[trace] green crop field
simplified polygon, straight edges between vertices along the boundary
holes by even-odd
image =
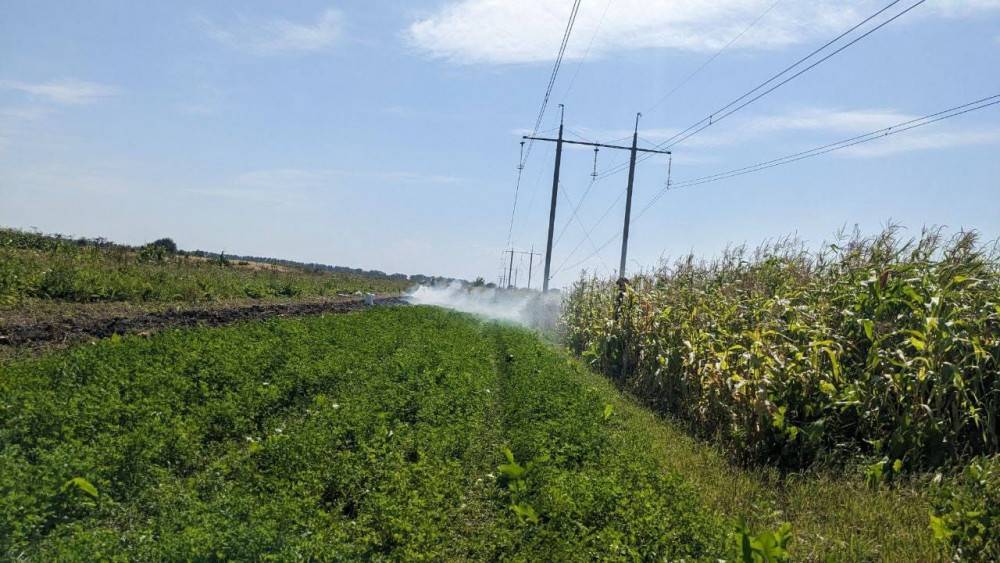
[[[683,263],[675,270],[632,279],[618,312],[616,284],[584,279],[565,297],[561,334],[542,334],[432,307],[381,307],[355,312],[240,322],[220,328],[173,328],[168,319],[151,331],[62,347],[27,348],[0,361],[0,559],[23,560],[412,560],[787,560],[904,561],[991,560],[1000,552],[1000,466],[997,450],[998,271],[996,258],[966,237],[945,244],[931,237],[907,247],[887,234],[817,256],[777,248],[710,264]],[[350,282],[328,274],[255,270],[173,256],[151,261],[132,251],[86,247],[62,240],[52,249],[26,248],[53,240],[45,237],[7,246],[5,255],[83,264],[83,287],[94,288],[117,252],[127,280],[161,269],[169,279],[187,280],[192,267],[213,287],[315,275]],[[19,292],[19,306],[66,305],[68,299]]]
[[[1000,557],[1000,457],[1000,258],[994,245],[980,245],[974,233],[962,233],[948,241],[932,230],[915,240],[902,240],[892,228],[873,238],[852,237],[815,254],[787,241],[751,252],[738,248],[715,262],[681,261],[658,272],[633,278],[621,300],[616,283],[588,278],[577,283],[565,305],[567,344],[590,364],[657,411],[672,416],[697,435],[723,445],[729,457],[752,465],[793,470],[820,467],[850,470],[857,465],[871,489],[906,479],[960,473],[958,491],[937,491],[932,533],[972,560]]]
[[[123,559],[386,558],[683,558],[721,553],[726,527],[676,475],[662,470],[635,428],[625,424],[602,390],[582,384],[573,364],[524,331],[481,324],[465,316],[424,308],[399,308],[365,313],[239,325],[228,328],[165,332],[148,339],[120,338],[2,367],[0,426],[0,555],[46,560],[119,558]]]
[[[97,241],[87,241],[42,235],[9,229],[0,229],[0,307],[27,306],[40,302],[207,302],[225,299],[261,299],[272,300],[335,295],[339,292],[371,291],[376,292],[400,292],[410,285],[407,281],[340,273],[316,272],[301,268],[278,266],[235,260],[208,259],[176,252],[154,245],[136,248]]]

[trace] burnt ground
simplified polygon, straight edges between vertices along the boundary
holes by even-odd
[[[259,320],[276,317],[345,313],[366,308],[359,297],[329,299],[320,298],[304,300],[271,302],[237,301],[198,305],[194,304],[171,305],[157,304],[147,305],[123,304],[71,304],[39,303],[32,307],[16,310],[0,311],[0,357],[18,355],[68,346],[114,335],[138,334],[147,335],[164,329],[200,326],[219,326],[241,321]],[[405,304],[400,296],[377,296],[375,302],[377,306]]]

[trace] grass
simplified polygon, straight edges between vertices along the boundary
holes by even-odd
[[[933,561],[946,559],[942,546],[935,542],[928,525],[931,500],[926,482],[916,480],[899,482],[891,486],[869,487],[861,473],[829,470],[815,470],[786,474],[773,467],[735,465],[722,448],[693,437],[679,424],[638,406],[634,399],[618,390],[602,376],[583,371],[582,379],[605,395],[615,398],[613,402],[629,426],[642,429],[651,449],[667,471],[677,472],[697,491],[706,506],[724,515],[731,521],[745,520],[754,530],[774,529],[785,522],[792,523],[794,538],[791,550],[795,560],[822,560],[831,557],[839,561]]]
[[[407,281],[342,273],[321,272],[287,266],[276,266],[244,261],[212,260],[170,251],[151,245],[139,248],[89,241],[80,241],[0,228],[0,307],[29,307],[41,302],[77,303],[96,302],[209,302],[232,299],[284,300],[303,297],[330,296],[358,291],[389,293],[401,292],[409,285]]]
[[[117,337],[0,367],[0,557],[48,560],[271,559],[698,559],[728,554],[732,522],[701,502],[699,492],[658,455],[655,438],[635,410],[574,361],[523,330],[481,323],[467,316],[426,308],[391,308],[346,315],[273,320],[213,329],[170,330],[148,337]]]

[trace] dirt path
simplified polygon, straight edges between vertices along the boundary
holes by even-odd
[[[278,316],[312,315],[326,313],[343,313],[366,308],[359,297],[316,299],[287,302],[236,302],[199,305],[157,305],[147,308],[118,304],[103,304],[52,306],[31,310],[0,312],[0,356],[5,351],[61,347],[97,338],[105,338],[115,334],[146,334],[169,328],[200,326],[218,326],[246,320],[258,320]],[[405,303],[399,296],[377,296],[375,305],[396,305]]]

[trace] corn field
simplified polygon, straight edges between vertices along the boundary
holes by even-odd
[[[875,237],[863,237],[855,232],[818,251],[808,251],[799,241],[783,240],[751,250],[739,246],[713,261],[682,260],[629,280],[619,304],[618,283],[584,276],[568,293],[563,313],[568,345],[594,366],[654,408],[688,423],[696,432],[724,443],[739,459],[798,467],[860,454],[884,459],[894,472],[931,467],[973,455],[997,453],[1000,442],[1000,261],[995,246],[981,243],[975,233],[964,232],[946,239],[939,230],[925,230],[918,238],[904,239],[899,228],[891,227]]]

